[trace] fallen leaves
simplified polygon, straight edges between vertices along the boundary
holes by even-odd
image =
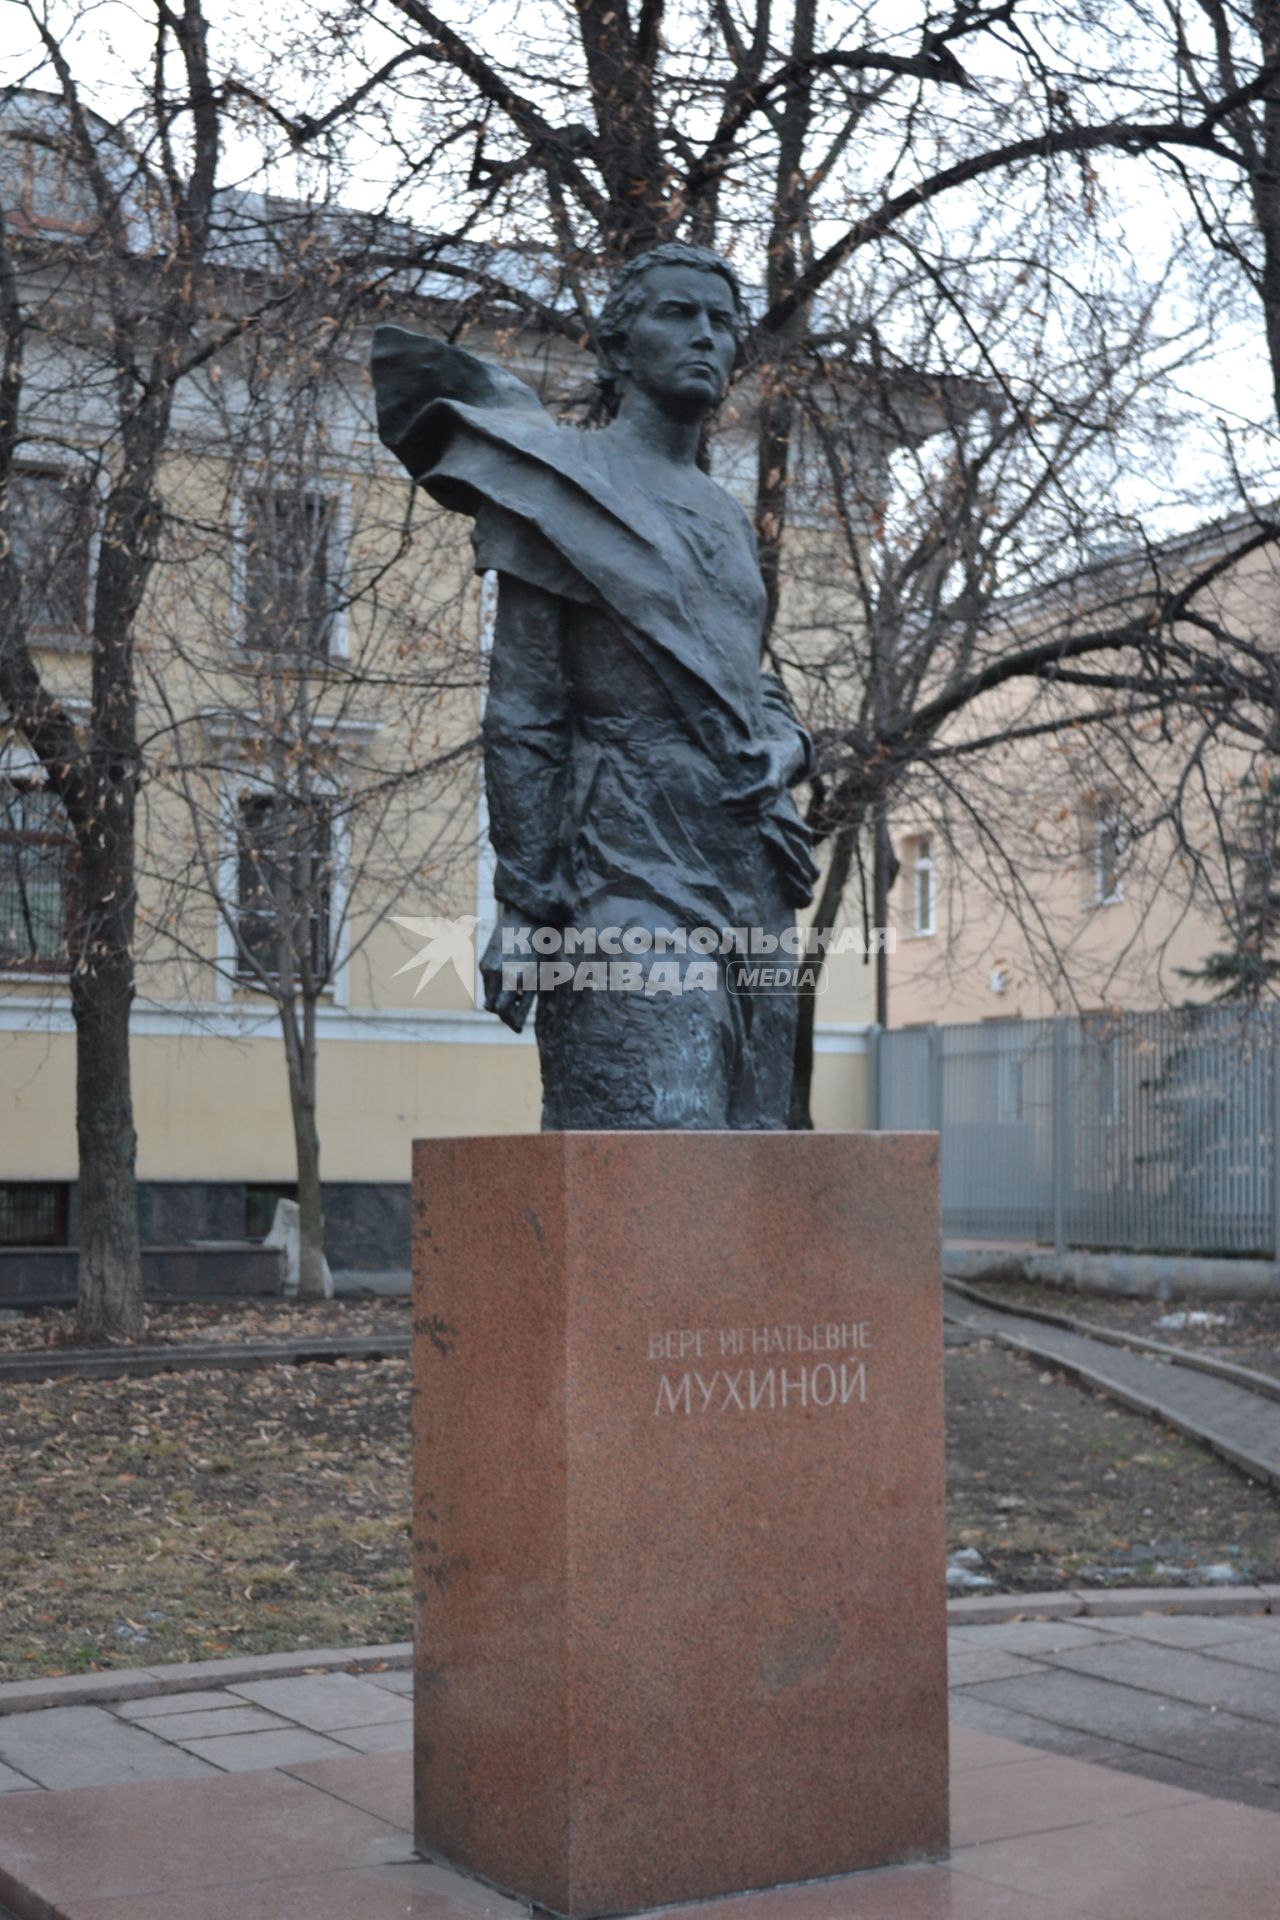
[[[115,1381],[69,1381],[0,1386],[0,1466],[6,1490],[5,1523],[0,1529],[0,1590],[5,1596],[4,1678],[205,1656],[231,1646],[250,1653],[312,1645],[395,1642],[409,1637],[409,1368],[403,1360],[234,1372],[185,1373]]]

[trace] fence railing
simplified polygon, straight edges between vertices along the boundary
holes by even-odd
[[[937,1129],[941,1135],[943,1229],[949,1236],[1029,1240],[1065,1247],[1280,1257],[1280,1126],[1279,1019],[1275,1013],[1213,1008],[894,1030],[877,1033],[873,1049],[872,1123],[883,1129]]]

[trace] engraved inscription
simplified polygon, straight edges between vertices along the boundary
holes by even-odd
[[[799,1408],[834,1409],[865,1405],[868,1391],[866,1353],[871,1344],[868,1322],[827,1321],[747,1328],[689,1328],[650,1332],[647,1359],[663,1366],[655,1385],[654,1416],[743,1415]],[[698,1366],[707,1356],[751,1361],[741,1366]],[[801,1359],[796,1363],[783,1356],[843,1355],[838,1359]],[[777,1363],[768,1363],[769,1355],[779,1355]]]

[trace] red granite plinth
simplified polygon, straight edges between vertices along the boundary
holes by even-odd
[[[942,1354],[935,1136],[886,1134],[570,1133],[416,1143],[414,1167],[415,1354],[416,1836],[421,1849],[568,1916],[597,1915],[837,1874],[945,1851],[948,1842]]]

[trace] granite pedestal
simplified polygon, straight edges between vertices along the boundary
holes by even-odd
[[[414,1166],[415,1352],[416,1834],[420,1849],[567,1916],[597,1915],[837,1874],[944,1852],[948,1843],[941,1308],[935,1136],[886,1134],[570,1133],[417,1143]]]

